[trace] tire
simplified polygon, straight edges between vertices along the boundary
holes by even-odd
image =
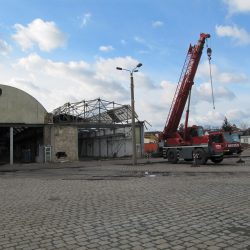
[[[204,165],[206,164],[208,159],[207,158],[206,152],[201,148],[196,148],[198,149],[195,149],[193,153],[194,156],[194,160],[197,165]]]
[[[167,155],[168,161],[171,163],[175,164],[179,161],[178,160],[177,150],[173,149],[169,149]]]
[[[192,159],[186,158],[188,159],[184,159],[184,161],[190,162],[194,160]]]
[[[216,158],[212,157],[211,160],[213,163],[217,164],[222,162],[223,161],[223,157]]]

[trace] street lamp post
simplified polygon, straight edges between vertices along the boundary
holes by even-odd
[[[133,149],[132,158],[132,164],[135,165],[137,164],[136,147],[136,141],[135,124],[135,108],[134,91],[134,83],[133,74],[134,72],[138,72],[138,68],[142,66],[142,63],[139,63],[134,69],[130,70],[119,67],[116,67],[117,70],[122,70],[130,72],[131,97],[131,101],[132,117],[132,145]]]

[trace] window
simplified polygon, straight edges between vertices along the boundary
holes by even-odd
[[[224,138],[226,142],[230,142],[230,143],[234,142],[238,142],[240,141],[239,134],[235,133],[230,133],[224,132]]]
[[[223,139],[222,134],[214,134],[210,136],[210,138],[211,142],[218,143],[222,143],[223,141]]]
[[[202,127],[198,127],[198,128],[197,132],[199,137],[202,137],[204,135],[204,131]]]

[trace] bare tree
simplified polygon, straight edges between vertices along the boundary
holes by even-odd
[[[222,125],[221,129],[226,132],[231,132],[233,129],[233,127],[226,117],[225,116],[224,121]]]

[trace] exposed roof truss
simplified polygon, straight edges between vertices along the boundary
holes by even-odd
[[[53,111],[54,122],[82,122],[91,123],[118,124],[129,123],[132,117],[132,111],[130,105],[123,105],[112,102],[106,101],[99,98],[92,100],[88,101],[84,100],[79,102],[71,103],[65,103],[63,106],[59,107]],[[138,118],[137,114],[135,114],[135,118]]]

